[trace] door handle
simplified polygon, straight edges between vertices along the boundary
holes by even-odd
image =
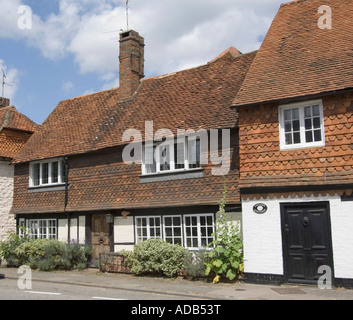
[[[303,222],[303,226],[306,227],[309,225],[309,221],[310,221],[308,217],[304,217]]]

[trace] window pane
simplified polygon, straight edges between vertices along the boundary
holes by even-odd
[[[300,133],[295,133],[293,134],[294,144],[300,144],[301,142],[300,137]]]
[[[313,108],[313,114],[314,118],[316,116],[320,116],[320,109],[319,105],[314,105]]]
[[[201,156],[200,143],[200,139],[196,138],[190,138],[188,142],[188,154],[189,168],[200,168],[201,166]]]
[[[290,145],[293,144],[292,135],[290,132],[289,134],[287,134],[285,135],[286,141],[286,145]]]
[[[285,122],[285,132],[287,133],[292,131],[292,122]]]
[[[299,118],[299,108],[293,108],[292,111],[292,120],[298,120]]]
[[[58,183],[59,171],[58,173],[59,169],[59,163],[57,162],[53,162],[51,165],[51,177],[52,183]]]
[[[183,143],[176,143],[174,149],[175,149],[174,153],[175,169],[184,169],[185,167],[185,144]]]
[[[66,170],[66,165],[64,161],[61,161],[61,181],[59,182],[64,183],[68,182],[67,181]]]
[[[285,111],[284,109],[284,120],[287,121],[291,121],[291,113],[290,109],[286,109]]]
[[[169,171],[170,169],[170,149],[169,145],[163,145],[159,147],[160,154],[159,152],[160,160],[160,171]]]
[[[313,120],[314,128],[316,129],[321,128],[321,119],[319,118],[314,118]]]
[[[322,139],[321,130],[315,130],[314,133],[315,142],[322,141]]]
[[[309,143],[313,142],[313,136],[312,131],[307,131],[306,134],[306,142]]]
[[[311,117],[311,107],[306,107],[304,108],[305,118]]]
[[[40,164],[36,164],[34,165],[33,166],[33,175],[32,179],[34,187],[35,186],[39,186],[40,184]]]
[[[43,163],[42,166],[42,184],[48,184],[49,170],[49,164],[47,163]]]
[[[156,173],[156,163],[155,154],[156,148],[155,146],[153,147],[145,147],[144,157],[144,161],[145,169],[146,173]]]
[[[312,129],[312,120],[310,119],[305,119],[305,129],[308,130]]]

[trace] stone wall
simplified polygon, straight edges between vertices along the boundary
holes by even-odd
[[[7,239],[9,232],[12,232],[16,230],[16,222],[13,215],[10,215],[10,211],[12,206],[13,199],[14,177],[14,170],[13,166],[9,166],[9,162],[4,161],[0,161],[0,241],[4,241]]]

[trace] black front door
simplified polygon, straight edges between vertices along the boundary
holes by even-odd
[[[328,202],[313,203],[301,203],[281,204],[282,237],[283,241],[284,272],[288,282],[313,284],[317,284],[318,280],[322,274],[318,274],[318,269],[322,266],[330,266],[333,274],[333,258],[332,249],[331,230],[329,206]]]

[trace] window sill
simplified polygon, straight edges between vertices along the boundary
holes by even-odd
[[[159,182],[177,180],[189,179],[202,178],[203,176],[204,168],[196,168],[198,169],[193,169],[180,171],[168,172],[163,172],[154,174],[140,175],[140,183],[148,183]]]
[[[65,189],[65,184],[57,184],[55,185],[40,186],[32,187],[28,187],[28,193],[34,193],[47,192],[60,191],[64,191]]]

